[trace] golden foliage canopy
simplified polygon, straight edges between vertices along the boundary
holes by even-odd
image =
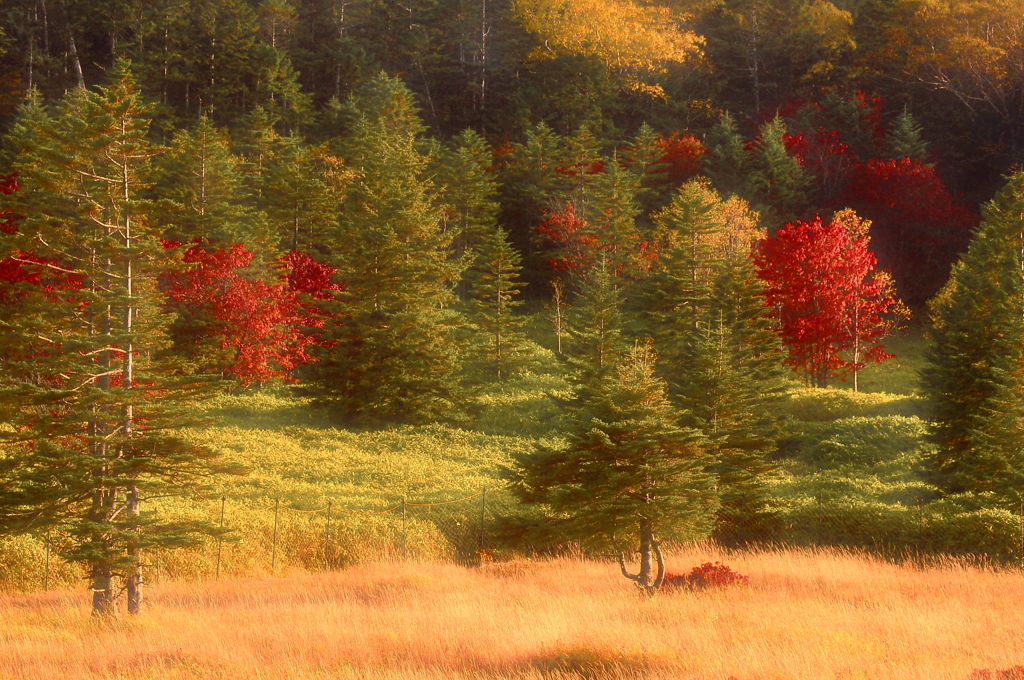
[[[620,78],[627,89],[659,96],[665,95],[660,86],[649,82],[652,77],[665,72],[668,65],[694,63],[701,59],[703,38],[680,27],[685,17],[677,14],[667,7],[639,4],[630,0],[515,0],[515,9],[527,29],[541,37],[544,46],[535,55],[536,59],[566,55],[595,57]]]
[[[909,19],[910,66],[919,79],[937,88],[951,92],[972,110],[979,105],[991,107],[1008,120],[1020,106],[1024,95],[1024,11],[1019,0],[901,0],[900,5]]]

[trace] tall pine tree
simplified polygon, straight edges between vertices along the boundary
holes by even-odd
[[[346,421],[366,425],[403,422],[414,423],[458,420],[464,415],[464,396],[459,386],[460,354],[452,332],[460,320],[455,310],[453,289],[460,277],[461,263],[449,259],[452,236],[441,229],[441,210],[432,200],[432,187],[424,176],[428,160],[421,152],[419,136],[424,129],[412,104],[411,94],[400,81],[381,74],[369,80],[347,104],[352,122],[350,135],[339,141],[339,152],[354,175],[344,200],[334,233],[328,239],[339,278],[345,282],[345,292],[329,305],[330,320],[323,332],[330,343],[310,372],[310,386],[318,400],[334,409]]]
[[[143,509],[143,501],[154,496],[197,494],[212,470],[212,454],[180,436],[176,430],[199,393],[177,377],[175,362],[164,358],[168,318],[161,313],[156,279],[174,253],[162,247],[151,204],[145,200],[150,158],[158,152],[147,139],[148,117],[126,62],[116,64],[110,84],[95,91],[73,90],[52,114],[32,104],[24,110],[8,141],[11,165],[19,174],[22,190],[9,195],[6,209],[25,217],[14,231],[0,233],[0,256],[12,256],[31,271],[12,292],[25,314],[0,314],[0,355],[10,358],[0,375],[0,411],[11,428],[0,430],[0,531],[33,531],[57,525],[73,538],[63,557],[86,565],[95,613],[112,613],[122,580],[130,613],[142,608],[142,567],[147,549],[193,543],[201,526],[162,521]],[[57,273],[64,281],[56,289],[44,284]]]
[[[939,449],[929,461],[930,477],[948,494],[992,492],[1000,503],[1017,502],[1019,490],[1024,486],[1024,392],[1024,173],[1017,173],[983,210],[983,221],[963,260],[955,265],[950,280],[932,304],[933,326],[927,366],[923,372],[924,391],[933,408],[933,438]]]

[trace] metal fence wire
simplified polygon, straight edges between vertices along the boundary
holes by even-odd
[[[198,580],[336,570],[356,563],[405,560],[438,560],[470,565],[489,561],[497,551],[511,547],[520,552],[547,553],[559,546],[531,542],[528,534],[511,535],[509,528],[523,510],[504,490],[489,490],[445,500],[398,499],[372,507],[357,507],[329,501],[318,507],[298,507],[282,499],[258,503],[223,498],[193,503],[174,512],[159,510],[161,520],[197,519],[224,530],[221,536],[186,548],[164,551],[153,548],[144,555],[144,577],[150,584],[171,580]],[[888,504],[854,501],[819,495],[781,502],[769,498],[756,502],[741,496],[724,502],[712,539],[726,548],[790,547],[844,547],[898,560],[929,560],[944,556],[964,556],[990,563],[1024,567],[1024,502],[1017,508],[962,510],[944,503]],[[27,591],[79,585],[85,575],[79,566],[60,559],[61,550],[71,545],[71,537],[56,528],[40,535],[0,538],[0,589]]]
[[[280,574],[292,570],[315,571],[340,569],[359,562],[411,559],[445,560],[465,564],[475,564],[488,559],[493,547],[493,535],[487,532],[497,516],[509,503],[496,492],[482,491],[472,495],[441,501],[413,501],[403,498],[377,509],[357,509],[332,502],[316,508],[298,508],[278,499],[269,505],[237,506],[220,499],[219,506],[203,518],[224,529],[224,536],[196,547],[180,550],[147,560],[152,582],[164,579],[217,578],[258,573]]]

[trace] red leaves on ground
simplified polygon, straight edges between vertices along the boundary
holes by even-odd
[[[767,284],[766,301],[778,314],[780,335],[788,349],[787,364],[804,372],[811,384],[825,387],[830,376],[860,370],[866,360],[881,361],[891,357],[882,347],[881,340],[892,331],[895,322],[884,315],[898,307],[887,277],[873,273],[876,258],[867,248],[867,225],[851,211],[843,211],[827,225],[817,215],[812,221],[789,224],[772,236],[761,241],[754,256],[760,278]],[[853,358],[844,358],[841,353],[854,350]]]
[[[164,279],[166,297],[172,311],[186,312],[191,326],[178,334],[178,342],[198,347],[209,334],[215,337],[220,348],[231,351],[231,359],[220,369],[237,377],[244,384],[263,382],[276,377],[290,379],[290,370],[313,359],[305,350],[317,340],[306,328],[322,326],[322,321],[313,306],[300,300],[300,292],[319,300],[330,297],[330,291],[339,289],[330,280],[335,270],[295,251],[282,258],[278,284],[248,278],[239,272],[251,263],[254,255],[239,243],[228,248],[208,249],[201,245],[193,245],[184,254],[184,262],[195,265],[186,271],[167,274]]]

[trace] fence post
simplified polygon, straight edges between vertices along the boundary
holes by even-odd
[[[480,531],[478,553],[482,561],[483,558],[483,551],[485,547],[485,531],[486,509],[486,489],[483,489],[481,497]]]
[[[332,503],[330,500],[327,507],[327,516],[325,536],[325,570],[330,570],[330,533],[331,525]]]
[[[45,556],[44,579],[44,591],[49,589],[50,565],[51,543],[51,536],[52,528],[47,530],[45,541]]]
[[[822,494],[818,494],[818,511],[817,534],[817,539],[816,543],[817,547],[821,547],[822,543],[822,526],[823,498]]]
[[[276,569],[276,557],[278,538],[279,499],[280,498],[275,499],[274,520],[272,542],[272,555],[271,574],[275,573]]]
[[[160,585],[160,545],[156,544],[154,547],[154,581],[156,585]],[[154,515],[159,522],[159,509],[154,507]]]
[[[215,580],[219,580],[221,565],[224,522],[226,497],[222,496],[222,504],[220,518],[220,533],[218,536],[218,545],[216,565],[216,575]]]
[[[923,568],[924,564],[923,553],[924,555],[923,544],[923,499],[918,499],[918,506],[919,513],[918,522],[918,558],[919,568]]]
[[[407,552],[407,509],[405,496],[403,496],[401,501],[402,523],[402,548],[403,560],[407,560],[408,557]]]

